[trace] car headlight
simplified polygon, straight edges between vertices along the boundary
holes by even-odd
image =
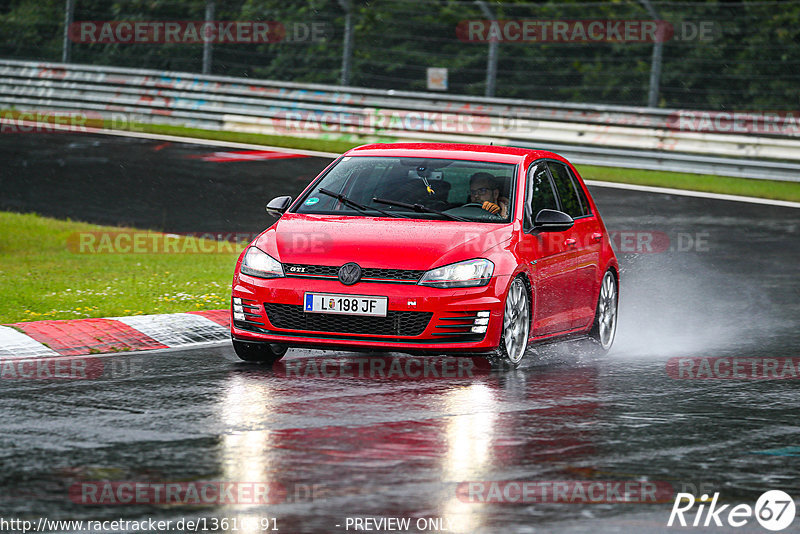
[[[251,245],[246,252],[240,267],[240,272],[251,276],[263,278],[275,278],[284,276],[283,269],[281,263],[256,247]]]
[[[494,265],[491,261],[484,259],[473,259],[444,266],[427,271],[422,277],[418,283],[420,285],[442,288],[471,287],[484,286],[488,284],[493,273]]]

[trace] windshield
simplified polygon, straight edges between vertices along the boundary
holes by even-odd
[[[516,165],[464,160],[399,157],[367,157],[354,156],[342,158],[302,199],[295,213],[332,214],[354,216],[386,216],[381,211],[404,217],[442,220],[461,219],[471,221],[503,223],[511,220],[515,193],[514,180]],[[357,209],[353,202],[369,209]],[[333,195],[343,195],[346,199],[337,198]]]

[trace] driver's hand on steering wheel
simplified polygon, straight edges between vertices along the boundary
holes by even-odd
[[[481,207],[485,210],[491,212],[489,213],[497,214],[500,212],[501,208],[496,204],[489,201],[484,201]]]

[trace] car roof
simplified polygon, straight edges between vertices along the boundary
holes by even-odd
[[[345,154],[349,156],[417,157],[487,161],[502,163],[518,163],[528,157],[533,159],[550,158],[565,161],[561,156],[547,151],[505,146],[468,144],[432,143],[377,143],[362,146],[352,149]]]

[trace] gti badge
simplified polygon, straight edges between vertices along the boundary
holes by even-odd
[[[361,267],[357,263],[351,262],[341,266],[338,272],[338,278],[341,283],[348,286],[357,283],[361,279],[362,273]]]

